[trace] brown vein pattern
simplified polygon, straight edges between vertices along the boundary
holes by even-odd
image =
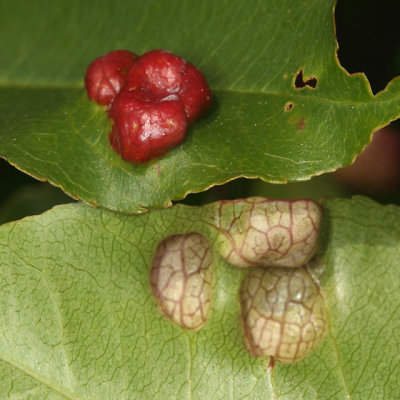
[[[219,239],[220,243],[220,254],[227,261],[236,267],[261,266],[301,267],[312,257],[317,245],[322,215],[322,210],[320,206],[311,200],[300,200],[292,201],[274,200],[257,197],[230,201],[222,201],[219,207],[217,224],[220,231]]]
[[[304,267],[295,269],[279,268],[254,268],[248,272],[241,286],[240,296],[242,319],[245,336],[245,346],[253,356],[271,356],[285,363],[291,363],[306,357],[321,340],[327,331],[327,319],[326,310],[318,287]]]
[[[213,261],[208,241],[203,235],[194,232],[182,235],[172,235],[163,240],[159,245],[154,256],[150,273],[150,281],[153,292],[164,314],[173,322],[187,329],[196,330],[200,329],[206,322],[210,309],[212,293],[213,270],[212,265]]]

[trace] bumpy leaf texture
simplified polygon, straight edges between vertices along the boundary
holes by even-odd
[[[400,387],[398,311],[400,306],[400,278],[397,261],[400,253],[399,208],[381,206],[360,196],[352,200],[323,201],[325,214],[317,260],[307,267],[319,286],[329,324],[325,339],[303,360],[289,366],[276,361],[274,368],[268,368],[269,358],[254,358],[245,351],[240,319],[239,294],[243,271],[226,263],[219,255],[217,216],[220,206],[219,202],[200,208],[179,206],[138,216],[125,216],[77,204],[57,207],[42,215],[3,225],[0,229],[0,338],[0,397],[35,399],[253,399],[400,399]],[[153,257],[160,242],[168,236],[198,232],[208,240],[215,264],[215,284],[210,315],[202,329],[196,332],[185,330],[164,317],[151,291],[149,275]]]
[[[372,132],[400,115],[400,80],[395,80],[382,92],[373,97],[365,75],[348,75],[337,62],[333,16],[334,0],[293,1],[289,0],[237,0],[185,2],[178,0],[158,0],[142,2],[120,1],[112,5],[106,0],[81,2],[72,6],[68,0],[57,1],[43,0],[32,2],[17,1],[1,6],[0,21],[2,27],[0,65],[0,155],[19,168],[40,179],[49,180],[72,196],[105,208],[131,213],[168,206],[171,201],[241,176],[275,182],[303,180],[350,163],[368,143]],[[192,126],[184,143],[159,159],[135,166],[121,160],[107,142],[111,124],[102,109],[88,100],[83,87],[85,69],[93,59],[112,50],[122,48],[141,54],[152,49],[165,49],[182,56],[201,70],[211,86],[215,100],[209,112]],[[98,25],[107,20],[107,27]]]

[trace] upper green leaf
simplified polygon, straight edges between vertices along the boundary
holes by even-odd
[[[138,216],[123,216],[77,204],[58,207],[42,215],[3,225],[0,229],[0,307],[0,390],[1,398],[52,399],[236,399],[400,399],[400,387],[398,311],[400,306],[400,279],[397,261],[400,253],[399,208],[380,206],[364,198],[324,202],[325,216],[322,233],[319,268],[321,290],[329,317],[329,332],[321,344],[304,360],[292,365],[276,363],[273,370],[267,368],[269,360],[253,358],[244,350],[238,296],[243,270],[230,266],[219,257],[216,239],[219,203],[197,208],[179,206]],[[210,319],[199,332],[189,332],[173,324],[162,315],[150,290],[149,269],[156,247],[166,236],[196,231],[203,234],[212,246],[216,275]]]
[[[337,62],[333,18],[333,0],[295,2],[287,0],[256,1],[234,0],[216,2],[211,0],[185,2],[178,0],[158,0],[142,2],[120,1],[112,4],[106,0],[78,2],[41,0],[27,3],[21,0],[1,5],[0,22],[2,27],[0,65],[0,154],[19,168],[40,179],[46,179],[62,188],[72,196],[106,208],[131,213],[167,206],[170,202],[239,176],[258,177],[271,182],[303,180],[350,163],[369,142],[371,133],[400,115],[400,80],[393,81],[383,93],[373,96],[364,75],[348,75]],[[102,108],[89,101],[83,88],[83,78],[87,65],[96,57],[116,48],[124,48],[140,54],[157,47],[173,51],[196,65],[207,77],[215,97],[211,110],[190,128],[185,142],[160,159],[141,165],[130,165],[114,153],[108,143],[110,124]],[[294,85],[299,71],[303,71],[303,83],[313,76],[317,87]]]

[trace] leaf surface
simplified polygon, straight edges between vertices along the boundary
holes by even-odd
[[[321,290],[330,316],[330,330],[326,337],[307,359],[292,365],[275,364],[274,370],[268,368],[269,359],[256,359],[247,354],[242,343],[238,294],[242,271],[230,266],[218,256],[215,220],[218,203],[199,208],[179,206],[138,216],[123,216],[77,204],[59,206],[42,215],[3,225],[0,229],[0,301],[2,312],[0,316],[0,398],[75,399],[225,399],[398,399],[400,368],[398,360],[400,337],[398,322],[400,302],[400,275],[397,263],[400,251],[399,208],[382,206],[360,197],[352,200],[324,201],[325,216],[320,249],[322,260]],[[216,275],[211,316],[204,328],[197,332],[187,332],[163,318],[150,291],[149,264],[160,240],[173,233],[199,232],[207,237],[213,247]]]
[[[364,75],[348,75],[337,62],[333,18],[333,0],[318,0],[297,2],[287,0],[223,1],[201,0],[188,3],[177,0],[158,0],[142,2],[119,1],[112,4],[104,0],[79,2],[41,0],[28,3],[18,0],[11,5],[4,0],[1,4],[0,21],[2,25],[0,71],[0,155],[19,168],[40,179],[48,180],[74,197],[104,208],[130,213],[168,206],[171,201],[241,176],[252,178],[259,177],[268,182],[299,181],[349,164],[370,141],[371,133],[400,116],[400,80],[395,80],[380,94],[373,96]],[[101,108],[88,100],[83,87],[85,69],[94,58],[116,48],[125,48],[140,54],[155,48],[162,48],[175,52],[196,65],[206,75],[214,94],[214,103],[208,113],[190,128],[185,142],[161,158],[142,165],[133,165],[123,161],[108,145],[110,122]],[[316,78],[316,87],[296,85],[296,77],[301,70],[304,85],[309,79]]]

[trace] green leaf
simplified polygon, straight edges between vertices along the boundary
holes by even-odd
[[[400,398],[399,330],[400,282],[397,262],[400,252],[399,207],[381,207],[370,200],[361,197],[351,200],[324,201],[325,216],[320,249],[325,270],[321,277],[321,289],[330,317],[330,329],[328,335],[309,357],[293,365],[275,364],[274,370],[268,369],[268,359],[254,359],[244,350],[240,325],[238,294],[242,271],[227,264],[219,256],[215,240],[217,232],[213,219],[219,203],[199,208],[179,206],[138,216],[123,216],[78,204],[59,206],[43,215],[4,225],[0,228],[0,303],[2,311],[0,315],[0,392],[4,398],[55,399],[268,399],[396,399]],[[197,332],[188,332],[171,323],[162,316],[150,292],[149,263],[160,240],[171,234],[198,231],[211,241],[216,267],[216,279],[211,316],[203,329]]]
[[[178,0],[157,0],[142,2],[119,1],[111,3],[105,0],[79,2],[42,0],[31,2],[17,0],[10,4],[6,1],[0,2],[0,22],[2,27],[0,65],[0,154],[19,168],[40,179],[47,179],[74,197],[102,207],[129,213],[168,206],[171,200],[181,199],[191,192],[198,192],[240,176],[278,182],[303,180],[350,163],[370,141],[371,133],[400,116],[400,80],[395,80],[380,94],[373,96],[364,75],[348,75],[337,62],[333,20],[333,0],[292,2],[288,0],[254,1],[238,0],[220,1],[204,0],[185,2]],[[116,48],[125,48],[140,54],[154,48],[168,49],[191,61],[205,73],[215,96],[212,110],[190,128],[185,142],[160,159],[139,166],[123,162],[108,144],[109,121],[102,109],[87,99],[82,82],[86,67],[94,58]],[[295,76],[302,69],[304,82],[313,76],[317,81],[316,87],[295,88]]]

